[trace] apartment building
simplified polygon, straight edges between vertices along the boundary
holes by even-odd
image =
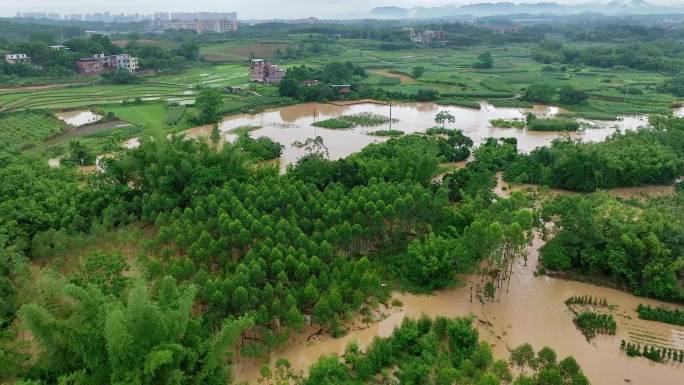
[[[209,13],[201,12],[199,13],[175,13],[169,14],[163,13],[155,14],[155,19],[150,26],[152,30],[164,31],[165,30],[193,30],[199,34],[204,33],[221,33],[236,32],[238,29],[237,13]]]

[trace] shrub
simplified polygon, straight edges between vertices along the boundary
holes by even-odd
[[[662,322],[675,325],[684,326],[684,311],[677,309],[673,309],[671,310],[664,307],[658,307],[654,308],[649,305],[638,304],[637,311],[640,319]]]
[[[580,124],[576,121],[571,119],[561,118],[537,118],[528,122],[528,129],[535,131],[576,131],[580,128]]]

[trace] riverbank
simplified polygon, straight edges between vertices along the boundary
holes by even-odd
[[[536,350],[549,345],[561,356],[571,355],[575,357],[592,383],[596,385],[613,385],[625,382],[637,384],[675,384],[681,377],[681,367],[656,364],[644,358],[628,358],[619,348],[621,339],[632,341],[655,341],[677,349],[684,349],[684,328],[639,320],[635,310],[640,303],[656,306],[665,304],[659,301],[641,298],[613,289],[577,282],[535,275],[539,249],[544,243],[538,236],[528,248],[529,256],[527,266],[521,260],[517,262],[509,291],[504,293],[494,302],[482,304],[475,300],[471,301],[471,286],[476,284],[477,278],[472,276],[464,287],[437,292],[432,295],[418,295],[403,293],[394,293],[393,297],[404,305],[390,310],[387,317],[360,330],[355,330],[338,339],[324,337],[312,343],[299,340],[270,354],[268,361],[273,366],[278,359],[286,358],[296,371],[303,371],[324,355],[342,354],[349,342],[357,342],[362,350],[377,336],[389,336],[405,317],[417,318],[423,315],[452,317],[474,315],[481,338],[491,344],[496,357],[506,359],[511,348],[528,341]],[[613,336],[602,335],[588,343],[572,321],[572,315],[563,302],[573,295],[589,295],[595,298],[606,298],[609,303],[616,306],[617,333]],[[257,384],[261,361],[244,359],[234,365],[234,380]]]

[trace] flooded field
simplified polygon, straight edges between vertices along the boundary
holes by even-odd
[[[230,131],[238,127],[251,125],[262,127],[252,132],[252,137],[267,136],[283,144],[286,148],[282,156],[281,167],[295,162],[307,151],[292,145],[296,140],[302,142],[311,137],[321,136],[328,150],[331,159],[339,159],[358,151],[370,144],[386,140],[386,138],[369,135],[370,132],[390,128],[388,124],[371,128],[360,127],[348,130],[334,130],[319,128],[312,126],[314,122],[341,116],[362,113],[370,113],[390,116],[390,107],[386,104],[368,103],[341,105],[307,103],[270,110],[254,115],[245,114],[227,117],[219,126],[226,140],[231,140]],[[536,106],[532,109],[498,108],[483,103],[481,110],[450,106],[440,106],[433,103],[407,103],[392,105],[391,116],[399,121],[393,123],[391,128],[409,133],[422,132],[435,125],[434,118],[439,111],[448,111],[456,117],[456,123],[449,126],[459,128],[477,144],[481,143],[486,137],[514,137],[518,139],[518,146],[521,151],[528,152],[537,147],[547,145],[554,139],[566,134],[555,132],[536,132],[523,129],[495,128],[490,125],[490,119],[522,119],[527,112],[531,111],[540,116],[553,116],[559,112],[559,108],[551,106]],[[586,122],[596,127],[568,135],[588,141],[602,141],[618,129],[631,130],[648,123],[645,117],[625,117],[613,122]],[[209,135],[212,127],[202,127],[191,130],[192,136]]]
[[[102,119],[102,116],[94,113],[88,110],[77,110],[73,111],[59,112],[55,114],[56,117],[71,126],[78,127],[87,124],[96,122]]]
[[[608,194],[619,198],[628,199],[646,197],[650,198],[667,196],[672,194],[676,191],[674,185],[650,185],[648,186],[626,187],[616,188],[605,190]],[[494,190],[495,194],[500,196],[507,197],[513,192],[517,191],[521,192],[538,191],[541,186],[530,184],[509,184],[504,180],[502,171],[496,174],[497,180],[497,184]],[[562,195],[573,195],[582,194],[575,191],[566,190],[555,188],[549,188],[548,193],[555,196]]]
[[[639,320],[634,309],[641,303],[661,306],[660,302],[636,297],[621,291],[570,281],[534,275],[541,239],[537,238],[529,248],[530,258],[526,267],[521,260],[517,265],[509,293],[503,293],[498,301],[483,305],[470,299],[471,286],[476,278],[472,278],[461,288],[442,291],[430,296],[395,293],[394,297],[403,303],[403,307],[391,309],[388,317],[363,329],[354,331],[339,339],[326,338],[310,343],[299,341],[271,354],[270,363],[274,364],[278,358],[287,358],[296,370],[304,370],[322,356],[342,353],[349,342],[356,341],[362,349],[369,344],[374,336],[388,336],[404,317],[417,318],[424,314],[434,317],[439,315],[451,317],[474,315],[481,338],[491,343],[497,358],[508,358],[510,349],[528,341],[537,351],[546,345],[553,348],[561,358],[570,355],[575,357],[592,383],[596,385],[613,385],[627,383],[642,385],[670,385],[681,384],[684,377],[684,365],[656,364],[644,358],[629,358],[619,348],[621,340],[654,343],[666,347],[684,349],[684,328],[660,323]],[[572,322],[573,316],[563,302],[572,295],[588,295],[598,298],[606,298],[609,303],[617,306],[613,313],[618,324],[617,333],[613,336],[601,335],[588,342]],[[234,367],[235,380],[257,384],[260,363],[253,360],[243,360]]]

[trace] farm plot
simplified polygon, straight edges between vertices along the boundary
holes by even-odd
[[[0,114],[0,150],[6,150],[16,148],[28,148],[37,143],[51,136],[62,132],[67,126],[66,124],[57,119],[50,112],[36,111],[28,111],[17,113]]]

